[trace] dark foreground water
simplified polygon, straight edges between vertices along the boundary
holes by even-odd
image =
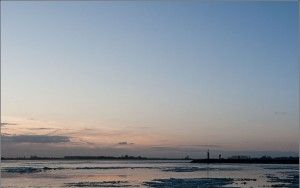
[[[270,164],[266,165],[258,164],[197,164],[186,161],[170,161],[148,160],[128,161],[124,160],[120,161],[109,160],[105,161],[54,161],[2,161],[1,177],[1,187],[97,187],[179,187],[183,188],[188,187],[192,188],[225,187],[291,187],[299,188],[299,169],[298,165],[280,165]]]

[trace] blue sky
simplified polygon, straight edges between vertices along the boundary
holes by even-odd
[[[2,85],[2,119],[29,128],[33,126],[61,127],[63,136],[69,136],[65,129],[70,128],[78,130],[87,128],[108,131],[123,132],[122,141],[117,138],[107,138],[105,144],[96,139],[88,133],[77,136],[93,142],[98,147],[112,147],[111,144],[127,141],[133,143],[130,149],[158,146],[178,147],[184,145],[216,145],[223,150],[270,151],[298,152],[299,57],[298,2],[198,2],[194,1],[182,2],[161,1],[151,2],[82,2],[73,2],[2,2],[1,20]],[[13,126],[6,126],[7,134],[25,134],[24,130]],[[33,119],[40,123],[28,122]]]

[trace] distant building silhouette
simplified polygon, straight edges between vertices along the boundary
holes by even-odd
[[[229,159],[250,159],[250,156],[238,155],[233,156],[229,157]]]
[[[207,151],[207,160],[211,159],[210,158],[209,148]]]

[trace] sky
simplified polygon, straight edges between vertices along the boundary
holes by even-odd
[[[211,2],[189,1],[90,1],[40,2],[6,1],[1,3],[1,133],[3,156],[28,156],[32,155],[47,156],[82,155],[139,155],[151,157],[182,157],[189,155],[194,158],[206,156],[206,149],[212,150],[212,156],[221,153],[225,155],[244,154],[253,156],[266,155],[279,156],[298,155],[299,123],[299,34],[298,2]]]

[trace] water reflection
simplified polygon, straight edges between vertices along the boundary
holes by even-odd
[[[78,187],[101,187],[105,186],[122,187],[136,186],[143,187],[155,187],[167,185],[172,185],[172,187],[185,186],[194,187],[192,186],[204,187],[208,185],[214,185],[218,187],[226,186],[251,187],[276,186],[299,186],[299,170],[298,165],[265,165],[243,164],[201,164],[178,161],[146,161],[4,161],[2,164],[2,187],[63,187],[67,186]]]

